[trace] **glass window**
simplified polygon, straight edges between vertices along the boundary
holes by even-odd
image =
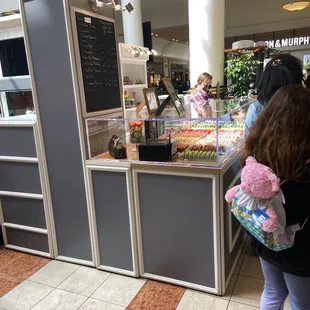
[[[14,80],[14,77],[23,76],[29,76],[25,47],[23,38],[18,38],[14,39],[0,41],[0,79],[9,77]],[[23,91],[17,90],[5,91],[8,89],[1,89],[4,91],[0,92],[0,101],[1,117],[8,117],[34,113],[33,101],[31,89]],[[16,78],[16,85],[18,85]]]
[[[1,112],[1,117],[9,117],[13,116],[22,115],[35,112],[34,111],[33,100],[31,91],[21,91],[23,92],[17,91],[19,92],[1,92],[0,94]]]
[[[14,76],[29,75],[25,47],[23,38],[16,38],[18,39],[13,39],[0,41],[0,62],[2,70],[2,77],[9,77]]]

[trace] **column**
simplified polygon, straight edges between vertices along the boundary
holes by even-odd
[[[122,14],[123,20],[124,42],[128,44],[140,46],[144,46],[143,34],[142,21],[141,0],[130,0],[131,5],[132,4],[135,10],[133,14],[132,15],[125,11]],[[129,0],[122,0],[121,2],[124,7],[129,1]]]
[[[197,78],[201,72],[207,72],[213,76],[213,84],[216,84],[218,80],[222,85],[224,81],[224,46],[225,24],[225,0],[189,0],[189,31],[190,53],[190,73],[191,85],[195,85],[197,82]]]
[[[61,0],[54,1],[46,0],[21,0],[21,12],[25,34],[25,42],[33,89],[35,108],[40,122],[43,135],[51,195],[56,232],[58,255],[76,263],[86,263],[91,264],[93,260],[92,253],[84,172],[85,158],[79,130],[83,122],[78,123],[74,84],[72,77],[66,22],[70,20],[65,14],[69,15],[69,6]]]

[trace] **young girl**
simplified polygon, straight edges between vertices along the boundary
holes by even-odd
[[[255,239],[253,239],[254,247],[261,260],[261,263],[265,278],[265,286],[261,301],[261,310],[275,310],[282,309],[288,295],[292,310],[303,310],[310,309],[310,248],[309,244],[310,236],[310,206],[309,202],[310,184],[310,91],[303,87],[295,85],[296,86],[285,86],[278,90],[260,115],[252,128],[246,141],[241,161],[244,166],[247,156],[254,156],[258,162],[269,166],[278,176],[283,183],[281,188],[285,197],[285,208],[288,225],[298,224],[304,228],[296,233],[295,243],[292,248],[279,252],[275,252],[267,248]]]
[[[192,103],[193,107],[197,113],[198,117],[209,118],[213,117],[212,116],[212,111],[211,107],[208,102],[210,99],[214,99],[214,98],[213,94],[209,90],[212,84],[212,76],[207,73],[203,73],[199,75],[197,82],[194,89],[191,94],[190,100]]]

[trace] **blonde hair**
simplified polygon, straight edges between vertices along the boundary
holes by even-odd
[[[197,80],[197,84],[195,85],[195,89],[196,88],[200,85],[205,82],[208,83],[210,83],[212,79],[212,77],[209,73],[205,72],[203,73],[201,73],[198,78]]]

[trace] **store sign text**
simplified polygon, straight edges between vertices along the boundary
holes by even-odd
[[[306,45],[310,44],[310,36],[306,36],[306,37],[293,38],[289,38],[278,40],[272,40],[264,42],[268,45],[269,48],[275,48],[288,47],[297,46]]]

